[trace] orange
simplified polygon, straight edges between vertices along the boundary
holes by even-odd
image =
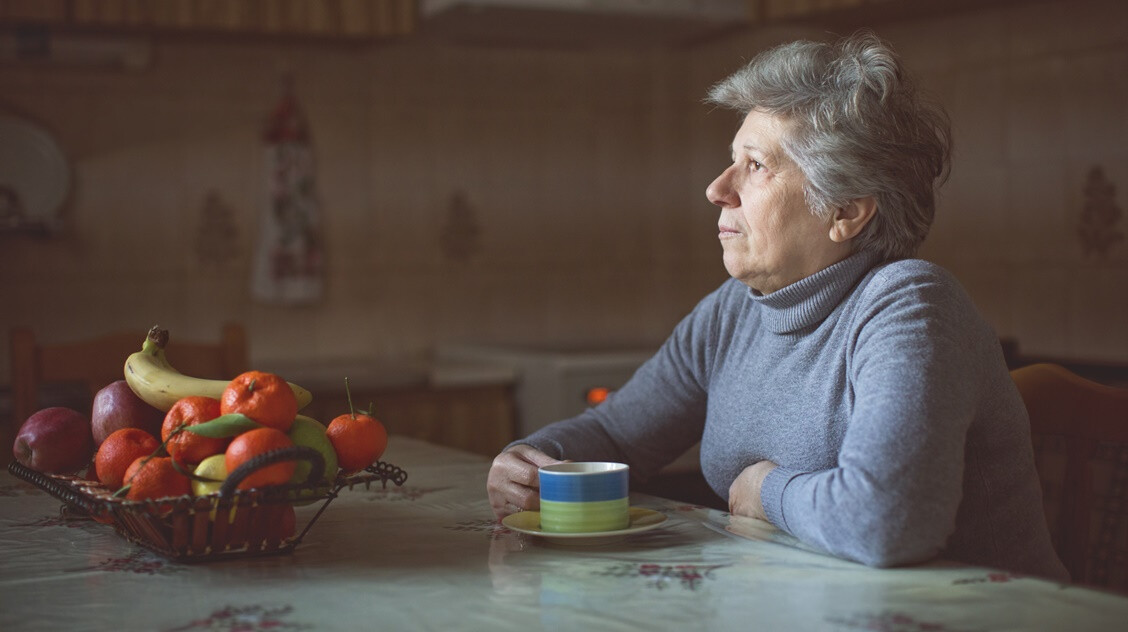
[[[195,425],[209,421],[220,416],[220,400],[203,396],[189,396],[178,400],[168,411],[162,425],[161,435],[170,456],[187,469],[191,470],[201,461],[209,456],[224,452],[230,441],[228,438],[212,438],[199,435],[183,430],[173,436],[174,431],[182,425]]]
[[[126,497],[131,500],[182,496],[191,494],[190,479],[176,470],[171,457],[151,457],[139,457],[129,466],[124,476],[124,483],[130,487]],[[161,507],[168,508],[168,504]]]
[[[340,468],[347,474],[359,471],[376,462],[386,449],[388,438],[386,430],[381,422],[367,414],[347,413],[332,419],[326,433],[337,454]]]
[[[221,414],[239,413],[264,426],[278,429],[284,433],[289,431],[298,410],[298,403],[293,391],[287,382],[277,375],[259,371],[248,371],[234,378],[221,395]]]
[[[137,428],[127,427],[114,431],[100,445],[94,459],[94,470],[98,481],[109,489],[116,490],[123,486],[125,474],[130,465],[140,457],[149,456],[159,449],[160,441],[148,432]]]
[[[225,464],[229,476],[241,465],[259,455],[275,450],[293,446],[293,442],[281,431],[274,428],[257,428],[238,435],[227,448],[225,456]],[[288,482],[293,475],[296,465],[295,461],[289,460],[259,468],[245,478],[238,484],[238,489],[250,489],[270,485],[276,485]]]
[[[607,399],[611,392],[611,390],[605,387],[593,387],[588,390],[586,394],[586,400],[588,405],[593,407],[599,405]]]

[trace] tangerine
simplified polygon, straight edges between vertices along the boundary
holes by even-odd
[[[289,431],[298,410],[297,399],[289,384],[278,375],[259,371],[247,371],[234,378],[223,391],[221,398],[221,414],[239,413],[264,426],[278,429],[284,433]]]
[[[130,486],[126,496],[130,500],[183,496],[191,494],[190,479],[175,468],[172,457],[152,457],[144,456],[136,459],[125,472],[124,483]],[[170,508],[170,504],[163,504],[162,509]]]
[[[162,424],[161,437],[170,456],[187,469],[192,469],[201,461],[211,455],[223,453],[231,440],[227,438],[213,438],[195,434],[181,428],[206,422],[221,416],[219,400],[204,396],[188,396],[179,400],[169,409]]]
[[[122,487],[126,472],[132,463],[139,458],[151,455],[160,448],[160,441],[150,433],[138,428],[128,427],[114,431],[100,445],[94,459],[94,470],[97,480],[112,491]]]
[[[346,413],[334,418],[329,424],[326,434],[337,454],[339,467],[347,474],[359,471],[374,463],[385,451],[388,441],[388,435],[382,423],[370,415],[361,413]]]
[[[225,464],[229,476],[241,465],[257,456],[275,450],[290,447],[295,444],[283,432],[274,428],[265,427],[253,429],[236,436],[227,449],[225,455]],[[269,465],[258,469],[243,479],[238,485],[238,489],[250,489],[270,485],[276,485],[288,482],[293,475],[296,465],[295,461],[291,460]]]

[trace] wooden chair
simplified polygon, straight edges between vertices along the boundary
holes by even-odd
[[[13,441],[16,430],[30,415],[45,405],[60,405],[45,401],[43,394],[51,385],[69,386],[88,409],[81,412],[88,413],[95,393],[108,384],[123,377],[123,366],[128,355],[140,349],[147,331],[117,332],[91,339],[47,345],[37,341],[33,332],[26,328],[14,328],[10,333],[12,392],[12,423],[8,433]],[[229,323],[222,326],[220,341],[209,343],[178,339],[173,331],[166,353],[173,366],[188,375],[218,379],[230,379],[249,368],[247,337],[242,325]],[[6,451],[5,457],[10,459],[11,453]]]
[[[1042,482],[1045,510],[1056,550],[1075,582],[1128,590],[1128,390],[1104,385],[1083,378],[1056,364],[1040,363],[1014,369],[1011,374],[1023,398],[1030,418],[1037,469]]]

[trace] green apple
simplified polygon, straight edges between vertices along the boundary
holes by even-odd
[[[195,469],[194,474],[217,481],[218,482],[206,482],[193,479],[191,485],[193,495],[202,496],[219,491],[227,474],[224,452],[208,457],[202,460]]]
[[[326,427],[318,421],[310,417],[302,415],[297,415],[288,435],[295,445],[307,446],[316,450],[322,455],[325,465],[323,480],[331,484],[336,480],[338,468],[338,457],[326,433]],[[305,482],[309,474],[311,467],[309,462],[299,460],[290,482],[297,484]],[[303,492],[304,496],[313,492]]]
[[[219,491],[227,474],[224,452],[204,458],[197,466],[193,473],[199,476],[213,479],[218,482],[206,482],[193,479],[190,484],[194,496],[202,496]],[[213,509],[209,512],[209,516],[214,522],[216,515],[216,510],[213,504]],[[232,506],[228,519],[233,520],[236,508]]]

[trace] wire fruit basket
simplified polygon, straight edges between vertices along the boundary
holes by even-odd
[[[399,467],[380,461],[359,472],[348,475],[339,474],[333,482],[309,483],[322,480],[324,460],[315,449],[298,446],[260,455],[231,472],[218,492],[202,496],[184,496],[142,500],[129,500],[115,496],[114,492],[97,482],[76,476],[41,473],[14,461],[7,466],[10,473],[40,488],[63,502],[61,511],[67,519],[90,519],[111,525],[124,538],[174,561],[201,562],[251,556],[284,554],[292,552],[341,491],[360,485],[368,488],[377,481],[385,488],[389,482],[402,487],[408,474]],[[307,482],[241,490],[236,486],[255,470],[280,461],[297,459],[308,460],[312,466]],[[296,523],[287,529],[287,520],[295,504],[307,505],[321,504],[300,529]]]

